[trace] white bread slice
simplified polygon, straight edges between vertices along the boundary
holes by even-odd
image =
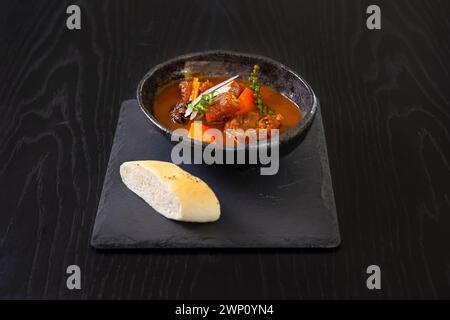
[[[195,222],[210,222],[218,220],[220,216],[220,205],[216,196],[206,183],[185,171],[173,163],[158,161],[132,161],[124,162],[120,167],[120,173],[122,180],[126,186],[144,200],[158,212],[167,218],[180,221]]]

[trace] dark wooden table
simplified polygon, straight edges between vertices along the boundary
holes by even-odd
[[[450,1],[375,1],[381,7],[382,30],[371,31],[366,28],[366,9],[371,1],[69,1],[0,1],[0,298],[285,298],[450,298]],[[266,55],[294,68],[310,82],[321,100],[331,168],[343,244],[336,250],[198,250],[98,252],[88,246],[117,120],[121,101],[134,97],[137,81],[151,66],[177,55],[206,49],[226,49]],[[66,30],[66,6],[79,3],[82,11],[82,30]],[[82,274],[82,289],[71,291],[66,288],[66,266],[79,264]],[[366,286],[366,267],[372,264],[380,265],[382,290],[368,290]]]

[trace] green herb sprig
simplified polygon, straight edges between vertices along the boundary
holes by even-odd
[[[192,112],[197,110],[197,114],[196,118],[199,119],[203,118],[205,114],[205,111],[207,111],[209,106],[213,103],[215,96],[215,91],[212,91],[212,92],[202,95],[199,101],[194,105],[190,102],[187,106],[187,109],[192,109]]]
[[[250,88],[254,93],[254,100],[256,104],[258,110],[261,115],[269,115],[273,114],[273,111],[269,109],[267,105],[265,105],[262,99],[261,92],[260,93],[261,86],[259,82],[258,74],[260,70],[260,67],[257,63],[253,68],[252,72],[249,77],[248,80],[250,83]]]

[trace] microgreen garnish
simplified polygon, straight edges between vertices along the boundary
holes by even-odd
[[[203,118],[205,111],[207,111],[209,106],[213,103],[216,91],[212,91],[212,92],[205,94],[202,95],[196,104],[190,103],[187,106],[188,111],[190,109],[191,111],[187,114],[191,114],[195,111],[196,111],[195,116],[198,120],[199,119]]]
[[[248,80],[250,83],[250,88],[254,93],[254,100],[256,104],[258,110],[261,115],[269,115],[273,114],[273,111],[269,109],[267,105],[266,106],[262,100],[261,91],[260,93],[261,86],[259,82],[258,73],[260,71],[260,67],[257,63],[253,68],[252,72],[249,77]]]

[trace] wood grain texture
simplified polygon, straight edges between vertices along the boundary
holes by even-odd
[[[1,1],[0,24],[0,211],[0,298],[255,298],[430,298],[450,298],[450,93],[448,87],[450,76],[450,2],[444,1],[377,1],[382,9],[382,31],[368,31],[365,26],[367,1],[76,1],[82,8],[82,31],[68,31],[65,27],[65,8],[74,1]],[[121,102],[134,96],[135,88],[141,76],[152,66],[176,55],[206,49],[226,49],[266,55],[294,68],[308,80],[320,98],[342,238],[341,248],[329,251],[287,250],[199,250],[97,252],[88,246]],[[67,291],[65,271],[69,264],[78,264],[82,270],[82,291]],[[382,268],[382,291],[367,291],[365,268],[376,263]]]

